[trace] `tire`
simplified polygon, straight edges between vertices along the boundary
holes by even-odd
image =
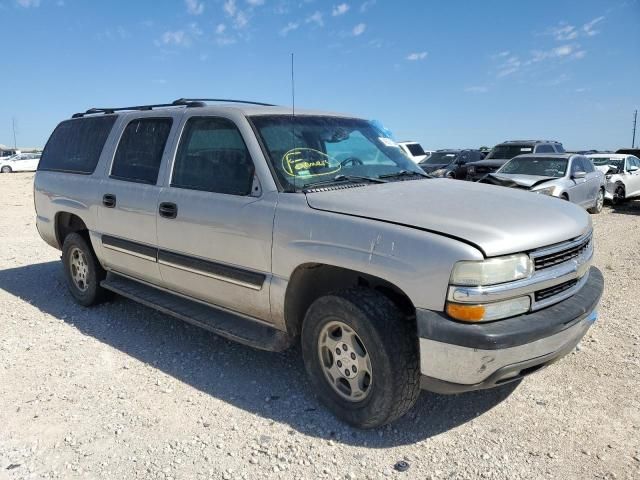
[[[302,326],[301,341],[304,363],[311,382],[321,402],[340,419],[356,427],[365,429],[378,427],[394,421],[410,410],[417,400],[420,392],[419,380],[420,374],[418,344],[415,324],[409,320],[388,298],[370,289],[356,288],[318,298],[308,309]],[[347,380],[343,374],[331,382],[328,364],[337,369],[340,364],[338,358],[351,363],[342,366],[355,368],[363,358],[363,350],[368,359],[370,372],[368,386],[366,380],[366,367],[361,368],[351,381],[363,386],[364,394],[359,397],[345,393]],[[360,342],[352,342],[359,353],[349,352],[353,362],[345,358],[346,351],[342,350],[340,357],[332,351],[329,359],[324,341],[331,342],[338,338],[339,349],[348,337],[348,329],[355,333]],[[341,325],[339,335],[332,330],[337,324]],[[334,385],[340,385],[340,392]]]
[[[569,201],[569,198],[567,194],[562,194],[560,197],[562,200]]]
[[[621,185],[617,185],[614,192],[612,202],[615,205],[619,205],[623,203],[625,201],[626,195],[624,187]]]
[[[586,210],[591,214],[598,214],[602,211],[604,203],[604,190],[600,189],[597,197],[595,206]]]
[[[453,172],[449,172],[446,176],[446,178],[450,179],[454,179],[456,178],[454,173]]]
[[[85,237],[77,233],[71,233],[65,237],[62,252],[62,259],[66,282],[69,290],[77,303],[86,307],[101,303],[112,297],[111,293],[100,286],[100,282],[106,277],[106,272],[98,262],[94,252]]]
[[[3,166],[1,170],[0,171],[2,173],[12,173],[12,170],[10,166]]]

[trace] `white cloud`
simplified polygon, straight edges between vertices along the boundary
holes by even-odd
[[[226,25],[221,23],[217,25],[215,30],[216,34],[221,35],[225,33],[227,27],[226,26]]]
[[[366,28],[366,24],[364,23],[358,23],[352,30],[352,35],[355,36],[359,36],[363,34],[365,32]]]
[[[306,18],[305,23],[314,23],[318,26],[320,27],[324,26],[323,15],[320,11],[317,11],[313,13],[313,14]]]
[[[579,33],[575,26],[568,24],[564,23],[560,23],[557,27],[552,27],[548,32],[558,41],[565,41],[572,40],[578,37]]]
[[[227,15],[232,17],[235,16],[237,9],[236,0],[226,0],[223,6],[223,9]]]
[[[498,71],[496,75],[499,79],[517,72],[520,68],[522,64],[518,56],[512,55],[505,59],[503,63],[498,66]]]
[[[280,34],[281,36],[285,36],[292,31],[294,31],[298,29],[300,25],[298,22],[289,22],[287,25],[280,30]]]
[[[40,0],[17,0],[17,4],[21,7],[26,8],[31,8],[31,7],[35,8],[40,6]]]
[[[266,0],[247,0],[247,2],[250,6],[255,7],[259,6],[264,5],[265,1]]]
[[[156,44],[160,45],[171,46],[176,46],[185,47],[190,45],[190,40],[183,30],[178,30],[174,31],[167,31],[163,33],[160,39]]]
[[[367,0],[363,2],[360,7],[360,12],[363,13],[376,4],[376,0]]]
[[[423,60],[427,57],[428,53],[429,52],[423,51],[421,52],[414,52],[407,55],[406,60],[413,61]]]
[[[339,16],[344,14],[348,12],[350,8],[350,7],[347,3],[343,3],[333,7],[332,12],[332,16]]]
[[[468,93],[485,93],[488,91],[488,87],[484,86],[471,86],[465,88],[464,91]]]
[[[201,15],[204,11],[204,3],[197,0],[185,0],[185,3],[187,8],[187,12],[192,15]]]
[[[600,16],[585,24],[584,24],[582,28],[584,32],[587,36],[592,36],[596,35],[601,32],[600,31],[594,29],[595,25],[599,23],[605,19],[605,17],[604,16]]]

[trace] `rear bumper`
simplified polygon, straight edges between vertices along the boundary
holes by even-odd
[[[441,393],[454,393],[489,388],[519,379],[562,358],[576,346],[597,318],[596,309],[604,288],[603,276],[597,268],[591,267],[588,280],[581,289],[569,298],[554,305],[532,313],[490,323],[469,325],[453,321],[441,313],[423,310],[417,312],[419,338],[422,388]]]

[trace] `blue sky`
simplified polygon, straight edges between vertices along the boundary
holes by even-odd
[[[75,112],[92,107],[166,102],[181,97],[219,97],[251,99],[290,105],[290,52],[295,52],[297,106],[345,112],[382,121],[399,140],[418,139],[427,148],[476,147],[516,138],[547,138],[560,140],[569,148],[614,148],[630,145],[633,109],[640,108],[640,2],[636,0],[439,1],[377,0],[164,0],[158,1],[0,0],[2,73],[0,77],[0,143],[13,144],[12,121],[15,117],[19,146],[42,146],[55,125]]]

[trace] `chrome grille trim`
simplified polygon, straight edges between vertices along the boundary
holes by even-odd
[[[536,271],[547,269],[571,260],[580,256],[585,252],[593,250],[592,231],[574,240],[534,251],[529,254],[534,263]]]

